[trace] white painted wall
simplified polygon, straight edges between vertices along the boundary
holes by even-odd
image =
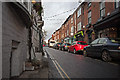
[[[14,51],[12,58],[13,56],[12,61],[13,59],[12,68],[12,76],[19,76],[22,72],[24,69],[24,65],[23,67],[25,60],[26,62],[27,54],[27,35],[28,37],[27,32],[28,34],[26,27],[25,29],[25,25],[18,14],[10,5],[7,5],[10,3],[2,3],[2,10],[3,8],[2,15],[2,52],[3,50],[2,54],[3,52],[2,57],[3,61],[1,62],[3,63],[2,66],[3,66],[2,71],[2,78],[9,78],[10,76],[10,58],[11,54],[10,56],[12,49],[12,40],[17,41],[19,41],[20,42],[16,51],[15,53]]]

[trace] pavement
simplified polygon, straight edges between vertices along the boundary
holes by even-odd
[[[25,79],[23,78],[27,79],[27,78],[31,80],[31,79],[36,80],[37,79],[38,80],[43,79],[47,80],[48,79],[49,67],[48,63],[48,59],[45,54],[43,57],[42,53],[35,53],[37,61],[39,61],[39,67],[37,69],[33,70],[24,71],[19,77],[19,79]],[[45,51],[44,50],[44,52],[45,52]]]

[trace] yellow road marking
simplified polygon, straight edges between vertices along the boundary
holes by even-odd
[[[118,64],[110,62],[107,63],[117,66],[118,66]]]
[[[62,68],[57,61],[55,61],[59,67],[63,72],[69,80],[71,80],[64,70]]]
[[[65,80],[63,75],[57,66],[53,60],[53,62],[56,68],[60,74],[63,79]]]

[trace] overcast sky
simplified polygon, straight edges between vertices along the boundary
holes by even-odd
[[[51,37],[53,32],[57,29],[61,27],[62,24],[69,15],[73,13],[80,3],[79,4],[79,0],[75,0],[73,1],[71,0],[67,1],[69,0],[54,1],[52,0],[51,2],[45,1],[43,0],[42,3],[42,4],[44,11],[44,16],[43,17],[44,23],[43,30],[44,28],[47,32],[47,35],[46,40],[47,40]],[[54,18],[54,15],[58,15],[56,16]],[[67,11],[69,12],[66,12]],[[66,13],[63,13],[64,12]]]

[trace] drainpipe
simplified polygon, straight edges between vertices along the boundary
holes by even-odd
[[[42,33],[42,29],[40,29],[39,32],[39,43],[40,53],[41,51],[43,56],[44,54],[43,50],[43,46]]]
[[[31,63],[31,53],[32,41],[31,37],[32,37],[31,31],[31,27],[29,27],[28,30],[28,46],[29,52],[28,50],[29,54],[29,60]]]

